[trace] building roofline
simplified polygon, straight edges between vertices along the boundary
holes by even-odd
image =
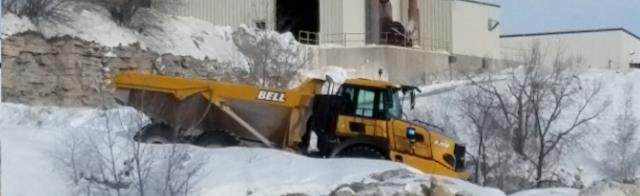
[[[621,31],[637,39],[638,40],[640,40],[640,36],[637,35],[631,32],[624,28],[603,28],[601,29],[580,30],[568,31],[544,32],[539,33],[535,33],[515,34],[501,35],[500,38],[504,38],[523,37],[539,36],[552,35],[570,34],[589,33],[604,32],[615,31]]]
[[[471,3],[482,5],[489,6],[493,7],[500,8],[501,6],[497,4],[485,2],[474,0],[457,0],[459,1]]]

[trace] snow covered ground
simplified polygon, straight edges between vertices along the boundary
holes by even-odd
[[[394,162],[357,159],[314,159],[283,151],[260,148],[240,148],[208,149],[196,147],[189,147],[192,155],[205,155],[206,162],[203,168],[206,174],[198,184],[196,189],[199,195],[211,196],[218,195],[244,195],[248,193],[252,195],[281,195],[289,193],[302,193],[310,195],[327,195],[339,185],[357,182],[370,183],[381,183],[392,188],[382,189],[383,193],[391,195],[396,192],[419,191],[420,184],[429,184],[430,176],[414,173],[402,176],[392,176],[383,182],[372,176],[372,174],[399,169],[415,170]],[[47,195],[71,195],[75,190],[66,177],[67,173],[56,162],[57,149],[73,136],[88,134],[104,129],[102,112],[89,108],[70,108],[40,107],[3,103],[0,107],[0,139],[2,147],[2,174],[3,182],[2,191],[3,195],[22,196]],[[139,122],[144,122],[144,118],[128,107],[107,111],[106,115],[110,117],[110,127],[116,130],[119,140],[128,140],[126,130],[134,130]],[[438,176],[451,191],[463,191],[476,196],[495,196],[505,195],[500,191],[489,188],[482,188],[467,182]],[[158,145],[151,148],[160,148]],[[398,186],[393,184],[403,184]]]

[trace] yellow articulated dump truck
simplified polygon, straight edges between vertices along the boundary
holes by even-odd
[[[188,143],[203,146],[262,146],[298,152],[309,156],[324,157],[347,157],[383,159],[401,162],[427,173],[466,179],[467,174],[464,170],[465,147],[446,136],[435,127],[417,120],[410,121],[403,118],[402,101],[401,96],[410,96],[411,108],[413,108],[417,88],[381,81],[362,79],[350,79],[339,85],[334,83],[328,76],[326,80],[311,79],[292,89],[266,89],[257,86],[156,75],[132,71],[118,73],[113,82],[116,88],[116,98],[119,103],[133,107],[150,117],[151,123],[141,128],[133,139],[148,143]]]

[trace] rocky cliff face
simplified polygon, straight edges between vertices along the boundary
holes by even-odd
[[[186,76],[194,78],[219,80],[239,82],[247,82],[242,76],[247,75],[246,71],[239,68],[233,68],[227,64],[208,59],[201,60],[185,56],[178,56],[167,54],[161,55],[141,48],[137,45],[123,46],[112,48],[103,47],[93,42],[89,42],[68,36],[48,39],[35,32],[26,32],[7,37],[2,43],[3,70],[2,75],[2,100],[9,102],[44,105],[75,106],[113,106],[115,102],[111,95],[113,89],[109,87],[109,81],[119,70],[139,70],[178,76]]]

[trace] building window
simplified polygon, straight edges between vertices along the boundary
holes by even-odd
[[[630,63],[629,66],[630,68],[639,69],[640,69],[640,63]]]

